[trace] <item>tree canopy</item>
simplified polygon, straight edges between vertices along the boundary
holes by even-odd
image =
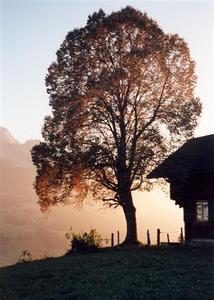
[[[37,175],[35,185],[36,191],[40,198],[39,203],[43,210],[58,203],[71,203],[80,204],[87,195],[92,199],[100,199],[110,206],[122,206],[127,222],[127,232],[126,241],[137,240],[136,230],[135,211],[132,200],[131,191],[146,187],[146,175],[171,151],[192,135],[201,111],[201,105],[199,99],[195,97],[194,90],[196,83],[195,64],[190,56],[189,49],[185,41],[176,34],[165,34],[154,21],[145,14],[129,6],[125,8],[106,16],[102,9],[88,17],[86,26],[69,32],[57,53],[57,60],[49,66],[46,84],[52,110],[52,115],[45,118],[43,129],[43,142],[33,148],[32,153],[33,161],[37,168]]]

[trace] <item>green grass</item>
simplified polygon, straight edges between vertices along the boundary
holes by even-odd
[[[164,247],[157,248],[155,247],[147,248],[143,248],[104,250],[98,253],[90,254],[68,256],[57,258],[52,258],[40,261],[18,264],[13,266],[0,269],[1,299],[66,299],[130,299],[156,299],[205,300],[207,299],[214,300],[214,248],[198,248],[174,247],[170,248]]]

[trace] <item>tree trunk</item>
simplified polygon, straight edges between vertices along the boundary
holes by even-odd
[[[137,244],[138,242],[137,237],[137,233],[136,214],[136,210],[133,204],[132,195],[131,196],[131,191],[126,189],[124,192],[120,193],[120,196],[123,201],[124,205],[123,204],[123,209],[125,216],[127,227],[126,237],[124,243],[125,244]]]

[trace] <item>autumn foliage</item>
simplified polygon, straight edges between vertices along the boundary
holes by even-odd
[[[98,199],[110,206],[119,206],[123,208],[127,223],[127,231],[126,242],[137,241],[135,210],[132,199],[131,191],[147,187],[146,175],[157,164],[176,146],[191,137],[201,111],[201,104],[194,94],[194,90],[196,83],[195,64],[190,56],[189,49],[185,41],[176,34],[166,34],[159,28],[158,24],[143,13],[131,7],[127,7],[119,11],[106,16],[102,10],[89,16],[86,26],[69,32],[57,53],[57,60],[49,66],[46,84],[52,110],[52,115],[45,118],[43,133],[44,142],[34,147],[32,153],[33,161],[37,168],[35,187],[40,199],[39,202],[43,210],[58,203],[66,204],[68,203],[81,204],[86,197],[94,200]]]

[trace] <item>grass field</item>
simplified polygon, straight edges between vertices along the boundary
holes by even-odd
[[[44,260],[27,263],[18,264],[13,266],[0,269],[1,299],[50,299],[128,299],[154,299],[207,300],[205,299],[214,300],[214,248],[159,247],[155,247],[145,248],[103,250],[99,253],[67,256],[58,258],[51,258]]]

